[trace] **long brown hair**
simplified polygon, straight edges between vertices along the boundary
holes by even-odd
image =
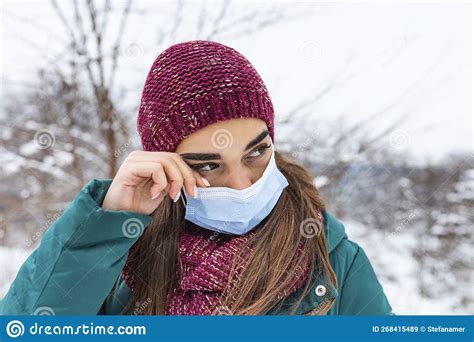
[[[285,188],[276,206],[260,225],[255,234],[247,241],[242,250],[252,245],[252,252],[238,278],[235,271],[240,253],[234,255],[228,284],[222,304],[226,311],[234,315],[261,315],[278,305],[272,299],[291,283],[293,266],[300,264],[304,260],[295,260],[297,247],[302,243],[306,262],[309,262],[309,280],[315,272],[326,272],[333,285],[337,288],[336,276],[330,264],[324,230],[317,217],[316,209],[324,210],[325,206],[318,191],[312,182],[313,178],[305,168],[289,160],[279,152],[275,151],[275,159],[278,167],[288,180],[289,186]],[[135,279],[134,291],[123,312],[127,312],[140,303],[147,301],[140,313],[144,315],[164,315],[168,299],[173,289],[177,284],[177,267],[179,267],[178,242],[180,232],[188,221],[184,220],[184,206],[181,202],[173,203],[167,196],[153,214],[153,221],[130,251],[129,265]],[[314,222],[317,226],[318,233],[309,238],[301,230],[302,222]],[[302,294],[290,309],[290,315],[294,312],[310,289],[311,281],[307,281]],[[325,314],[334,303],[330,300],[326,305],[322,306],[316,314]]]

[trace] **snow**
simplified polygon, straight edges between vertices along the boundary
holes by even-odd
[[[21,266],[32,252],[33,251],[10,247],[0,247],[0,268],[2,271],[2,276],[0,279],[0,298],[3,298],[7,292],[9,288]]]
[[[315,177],[313,183],[318,189],[323,187],[329,183],[329,178],[325,176],[317,176],[319,177]]]
[[[21,146],[19,151],[22,155],[27,157],[32,155],[38,152],[39,150],[37,143],[36,144],[35,140],[32,140],[26,143]]]
[[[424,297],[420,292],[417,283],[419,268],[411,252],[415,248],[416,242],[412,233],[408,231],[402,231],[394,233],[387,233],[376,230],[369,230],[358,222],[350,221],[344,221],[345,226],[349,239],[359,244],[367,254],[394,312],[401,315],[438,315],[471,314],[462,310],[453,313],[451,297],[447,295],[432,299]],[[431,279],[436,282],[441,279]],[[449,275],[447,271],[444,276]]]

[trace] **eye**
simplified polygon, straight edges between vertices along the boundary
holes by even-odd
[[[220,164],[212,163],[205,163],[201,164],[196,164],[191,166],[191,168],[195,171],[202,173],[208,172],[213,170],[220,166],[218,165]]]
[[[253,158],[257,158],[265,154],[266,150],[272,146],[270,145],[266,144],[260,146],[250,153],[247,157],[251,159]]]

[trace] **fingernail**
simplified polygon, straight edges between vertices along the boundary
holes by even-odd
[[[161,193],[161,191],[158,192],[158,193],[153,196],[152,197],[153,200],[157,198]]]
[[[208,180],[206,178],[202,177],[202,180],[206,186],[210,186],[210,184]]]
[[[181,195],[181,192],[179,191],[173,200],[173,202],[177,202],[179,199]]]
[[[193,198],[194,196],[194,198],[198,198],[198,190],[196,185],[194,185],[194,190],[193,188],[194,194]]]

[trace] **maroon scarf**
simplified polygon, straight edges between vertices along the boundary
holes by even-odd
[[[174,288],[167,306],[165,315],[203,315],[232,314],[222,305],[221,296],[228,280],[233,256],[239,249],[257,230],[253,230],[245,235],[235,236],[213,232],[196,226],[189,223],[180,235],[179,246],[179,256],[182,266],[178,270],[178,286]],[[298,265],[294,270],[294,279],[288,287],[277,295],[276,302],[284,298],[305,284],[308,274],[308,266],[305,262],[304,265]],[[133,291],[134,284],[133,273],[129,268],[128,261],[123,270],[122,275],[128,287]],[[244,261],[249,255],[252,250],[247,250],[242,254]],[[303,253],[302,244],[297,252],[297,258]],[[237,276],[241,271],[243,266],[237,268]],[[323,220],[322,214],[318,217]]]

